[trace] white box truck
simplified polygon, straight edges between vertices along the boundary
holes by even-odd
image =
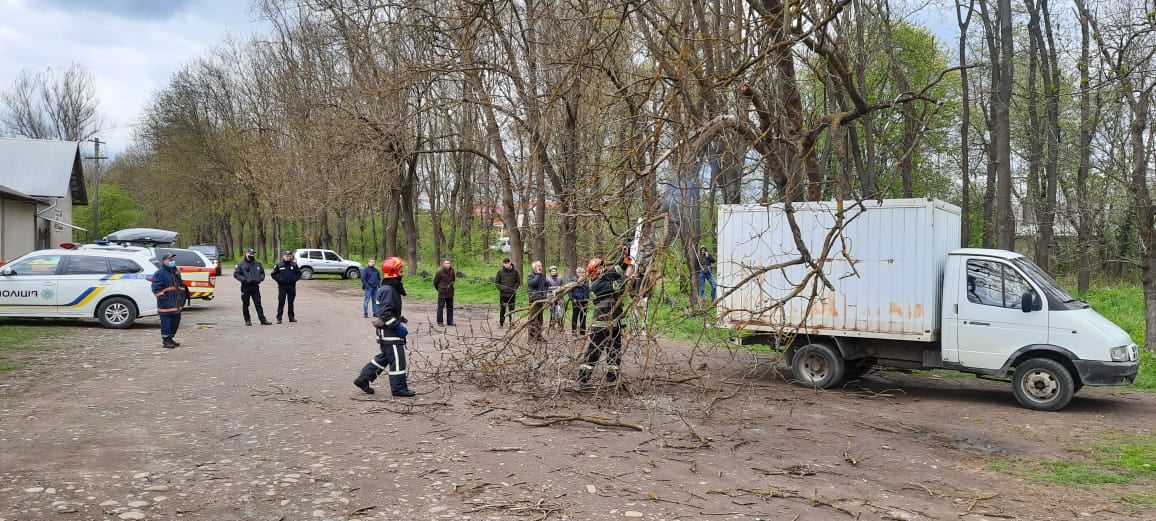
[[[722,293],[716,305],[721,326],[743,331],[740,340],[769,343],[783,350],[797,382],[826,389],[846,378],[859,376],[875,365],[913,369],[943,368],[985,376],[1009,376],[1016,399],[1029,409],[1052,411],[1062,409],[1083,386],[1128,385],[1134,380],[1139,368],[1138,349],[1126,332],[1065,291],[1046,273],[1020,254],[1003,250],[960,248],[960,209],[935,199],[901,199],[863,202],[816,202],[764,205],[724,205],[719,207],[717,278]],[[789,224],[787,213],[793,213],[798,233]],[[804,259],[799,243],[809,252]]]

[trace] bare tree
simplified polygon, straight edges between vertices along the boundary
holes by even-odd
[[[61,72],[50,68],[34,75],[25,70],[20,73],[9,90],[0,93],[5,108],[0,113],[0,121],[4,126],[4,131],[15,135],[38,139],[54,139],[70,141],[82,141],[95,136],[101,129],[102,122],[98,112],[99,101],[95,94],[94,80],[91,73],[80,64],[72,64]]]

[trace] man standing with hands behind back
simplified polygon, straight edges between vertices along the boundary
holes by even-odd
[[[368,318],[370,315],[370,307],[372,303],[372,314],[376,317],[377,311],[375,298],[381,283],[381,276],[376,266],[376,259],[373,257],[369,257],[367,266],[361,270],[361,278],[364,295],[363,306],[363,318]]]
[[[263,267],[255,258],[255,251],[252,247],[245,250],[245,258],[235,266],[233,275],[241,284],[241,297],[243,308],[243,315],[246,326],[251,326],[249,303],[251,299],[261,324],[266,325],[273,324],[264,316],[259,285],[265,278],[265,273]]]
[[[448,258],[443,260],[443,268],[437,272],[433,278],[433,285],[436,290],[438,295],[436,320],[439,327],[445,325],[454,327],[453,312],[454,284],[456,281],[456,275],[452,267],[452,262]],[[445,320],[443,323],[443,309],[445,313]]]

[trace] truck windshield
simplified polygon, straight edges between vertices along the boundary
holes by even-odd
[[[1053,279],[1050,275],[1026,258],[1021,257],[1011,260],[1014,264],[1037,284],[1039,285],[1052,308],[1060,307],[1068,309],[1082,309],[1088,307],[1088,305],[1072,296]]]

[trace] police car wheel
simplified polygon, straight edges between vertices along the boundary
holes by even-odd
[[[121,297],[115,297],[102,302],[97,309],[97,317],[103,327],[113,329],[124,329],[130,327],[135,321],[137,314],[136,306],[128,299]]]

